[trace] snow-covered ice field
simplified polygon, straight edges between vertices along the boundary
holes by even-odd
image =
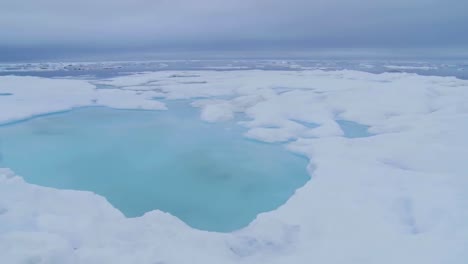
[[[235,119],[236,114],[244,114],[246,119],[237,123],[247,128],[246,137],[254,140],[283,144],[291,151],[306,155],[310,160],[308,167],[311,179],[277,210],[261,214],[246,228],[230,233],[207,232],[191,228],[174,216],[158,211],[152,211],[138,218],[127,218],[102,197],[90,192],[55,189],[29,184],[6,167],[0,171],[0,263],[243,263],[329,263],[390,264],[399,263],[466,264],[468,259],[468,81],[453,77],[427,76],[399,72],[377,74],[352,70],[311,70],[265,71],[261,70],[201,71],[190,70],[151,72],[101,79],[48,78],[21,76],[0,76],[0,99],[0,124],[29,119],[35,116],[87,106],[105,106],[118,109],[168,110],[165,101],[179,99],[190,100],[193,107],[199,108],[201,121],[221,122]],[[342,131],[346,123],[368,128],[366,137],[355,137],[357,131]]]

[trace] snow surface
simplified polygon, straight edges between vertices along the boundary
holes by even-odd
[[[14,120],[29,118],[36,115],[53,112],[69,110],[73,108],[96,105],[102,105],[122,109],[152,109],[159,110],[166,109],[163,103],[152,100],[148,100],[148,95],[139,93],[132,91],[127,91],[104,89],[95,89],[95,86],[84,80],[54,79],[35,77],[4,76],[0,78],[0,93],[7,93],[11,95],[0,97],[0,123],[5,123]]]
[[[26,119],[32,116],[97,104],[116,108],[165,109],[164,104],[154,99],[191,99],[193,106],[201,109],[201,119],[210,122],[220,122],[234,118],[237,113],[245,113],[246,117],[238,124],[248,127],[247,137],[267,142],[284,142],[289,149],[306,155],[310,158],[309,171],[313,178],[284,205],[275,211],[261,214],[247,228],[231,233],[215,233],[192,229],[173,216],[155,210],[137,218],[126,218],[102,197],[89,192],[53,189],[29,184],[8,169],[0,169],[0,263],[276,263],[332,263],[387,264],[402,263],[465,264],[468,259],[468,142],[468,82],[452,77],[438,77],[401,73],[374,74],[355,71],[250,71],[223,71],[151,72],[99,81],[7,76],[0,78],[0,92],[13,94],[0,97],[0,123]],[[369,126],[370,138],[346,138],[335,120],[346,120]],[[113,85],[116,89],[94,89],[98,85]]]
[[[433,70],[437,69],[437,67],[431,66],[420,66],[402,65],[385,65],[384,67],[388,69],[399,70]]]

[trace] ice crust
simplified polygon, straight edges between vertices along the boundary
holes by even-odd
[[[153,99],[190,99],[193,106],[201,109],[201,119],[210,122],[220,122],[234,118],[239,112],[246,115],[238,124],[248,127],[247,137],[267,142],[284,142],[290,150],[310,157],[309,171],[313,178],[284,205],[275,211],[261,214],[247,228],[231,233],[214,233],[192,229],[173,216],[155,210],[137,218],[126,218],[103,198],[90,192],[59,190],[29,184],[8,169],[0,169],[0,263],[302,263],[333,263],[386,264],[403,263],[464,264],[468,258],[468,139],[468,82],[452,77],[438,77],[401,73],[374,74],[355,71],[242,71],[226,71],[151,72],[98,81],[8,76],[0,77],[0,92],[13,95],[0,97],[0,122],[5,123],[47,113],[94,105],[134,109],[165,109],[164,103]],[[369,127],[370,137],[346,138],[335,120],[349,120]],[[97,84],[110,85],[116,89],[95,89]]]

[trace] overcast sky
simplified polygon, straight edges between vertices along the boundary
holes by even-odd
[[[64,51],[94,49],[103,50],[138,49],[175,50],[235,50],[258,49],[287,49],[397,47],[466,47],[468,43],[468,0],[73,0],[0,0],[0,50],[3,54],[20,50],[53,49]]]

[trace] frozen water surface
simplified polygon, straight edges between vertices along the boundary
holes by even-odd
[[[61,113],[41,116],[27,121],[0,126],[1,167],[10,167],[23,176],[28,182],[49,187],[92,191],[107,198],[109,202],[129,217],[136,217],[156,209],[171,213],[195,228],[213,231],[232,231],[248,225],[258,213],[275,209],[287,201],[297,188],[305,184],[309,177],[306,171],[307,159],[283,150],[281,146],[251,141],[242,137],[242,128],[233,122],[210,124],[199,120],[197,110],[181,102],[169,104],[170,111],[142,111],[118,110],[102,107],[88,107]]]

